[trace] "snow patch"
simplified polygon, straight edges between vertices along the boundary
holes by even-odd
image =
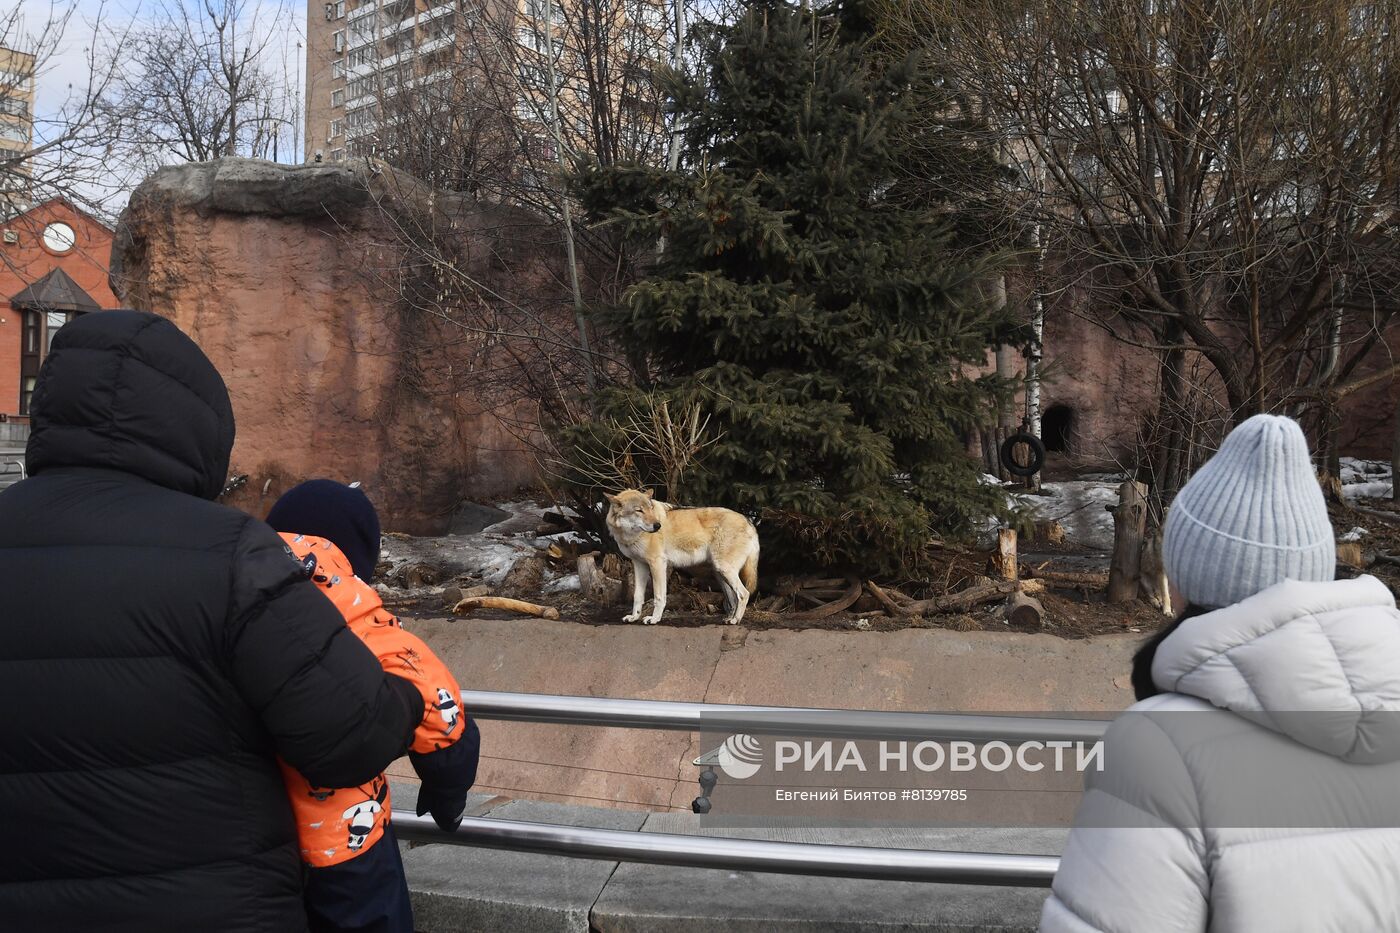
[[[1082,547],[1098,550],[1112,550],[1114,531],[1113,515],[1104,507],[1117,504],[1120,479],[1110,480],[1095,479],[1042,484],[1042,496],[1016,496],[1015,501],[1033,512],[1039,521],[1059,521],[1065,532],[1067,540]]]
[[[433,537],[408,537],[386,536],[382,539],[380,561],[390,563],[389,575],[410,564],[425,564],[439,569],[447,576],[478,578],[487,585],[498,586],[521,559],[537,554],[551,540],[569,540],[573,535],[560,535],[537,539],[535,533],[547,508],[531,499],[495,504],[498,508],[508,513],[507,517],[476,534]]]
[[[1343,497],[1347,500],[1354,500],[1364,498],[1387,498],[1392,495],[1393,481],[1391,466],[1388,462],[1379,460],[1364,460],[1353,458],[1341,458],[1341,477]]]
[[[575,573],[562,576],[549,581],[544,587],[544,594],[554,594],[566,592],[578,592],[581,587],[579,575]]]

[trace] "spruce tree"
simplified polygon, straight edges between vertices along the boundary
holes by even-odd
[[[659,491],[688,504],[727,505],[759,519],[766,564],[883,574],[913,573],[931,535],[969,533],[1003,507],[999,491],[980,484],[977,464],[966,455],[961,435],[985,409],[992,386],[971,376],[992,345],[1016,337],[1008,319],[981,296],[986,273],[950,248],[948,220],[900,193],[901,161],[909,157],[910,66],[872,74],[862,41],[850,41],[818,15],[772,0],[752,3],[735,23],[704,32],[696,73],[669,76],[674,107],[685,128],[682,169],[674,174],[636,167],[583,168],[574,181],[592,222],[617,224],[639,244],[664,244],[658,259],[618,306],[594,310],[596,324],[634,363],[637,385],[604,389],[593,399],[598,421],[573,431],[569,440],[581,448],[616,443],[614,419],[645,395],[705,410],[718,437],[682,490]]]

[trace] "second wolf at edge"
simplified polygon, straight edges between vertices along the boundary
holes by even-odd
[[[725,508],[678,508],[655,499],[652,490],[629,489],[607,497],[610,504],[607,519],[608,528],[623,555],[632,560],[634,573],[633,611],[622,619],[625,623],[640,620],[645,624],[657,624],[665,611],[668,573],[671,567],[692,567],[710,564],[722,588],[729,613],[727,624],[738,624],[757,585],[759,541],[756,529],[743,515]],[[654,603],[651,615],[641,618],[648,580],[652,583]]]

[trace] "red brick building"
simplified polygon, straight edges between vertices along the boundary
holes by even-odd
[[[39,205],[5,222],[0,230],[0,420],[25,421],[34,380],[54,334],[64,323],[83,313],[120,306],[107,281],[113,233],[106,225],[60,198]]]

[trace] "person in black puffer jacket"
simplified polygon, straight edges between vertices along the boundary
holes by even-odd
[[[275,756],[280,755],[318,786],[345,787],[368,781],[407,749],[424,707],[415,687],[385,671],[267,525],[213,502],[225,482],[234,433],[233,413],[222,378],[196,345],[168,320],[152,314],[124,310],[88,314],[60,330],[36,384],[27,457],[32,477],[0,494],[0,819],[8,839],[0,851],[0,928],[7,930],[200,931],[304,931],[298,840]]]

